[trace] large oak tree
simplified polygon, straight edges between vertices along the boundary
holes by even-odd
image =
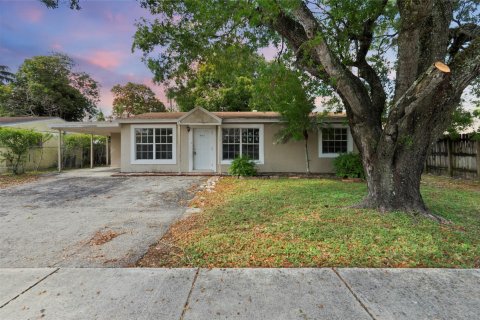
[[[331,87],[344,106],[354,140],[361,153],[368,183],[368,193],[361,206],[389,210],[413,211],[433,217],[427,210],[420,193],[420,179],[428,149],[447,128],[466,88],[478,79],[480,71],[480,54],[479,1],[417,0],[337,0],[283,1],[269,0],[233,1],[197,0],[167,1],[144,0],[140,3],[158,18],[152,21],[144,20],[139,22],[134,47],[144,51],[147,63],[159,82],[174,78],[178,72],[197,63],[209,48],[225,41],[239,41],[257,48],[284,42],[295,55],[296,65],[322,83]]]

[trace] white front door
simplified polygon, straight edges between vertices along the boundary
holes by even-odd
[[[193,170],[198,170],[215,171],[215,155],[216,151],[215,146],[215,128],[193,128]]]

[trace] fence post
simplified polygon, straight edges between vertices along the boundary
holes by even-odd
[[[479,139],[476,143],[476,163],[477,175],[477,179],[479,179],[480,181],[480,141]]]
[[[58,172],[61,172],[62,168],[62,130],[57,130],[59,131],[58,136],[58,151],[57,158],[58,164],[57,166]]]
[[[452,141],[449,136],[447,143],[447,147],[448,165],[448,175],[451,177],[453,177],[453,156],[452,145]]]
[[[94,155],[93,138],[93,134],[91,134],[90,137],[90,168],[93,168],[94,164],[93,165],[94,159]]]

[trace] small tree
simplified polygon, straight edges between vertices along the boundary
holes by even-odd
[[[259,109],[279,112],[285,122],[285,127],[276,134],[276,141],[279,143],[286,143],[291,140],[304,141],[306,172],[310,174],[310,163],[308,145],[309,132],[316,129],[318,125],[318,121],[317,117],[312,117],[311,113],[314,108],[313,96],[309,95],[308,83],[308,79],[303,79],[300,72],[288,69],[285,65],[275,62],[267,65],[257,80],[253,100],[254,103]]]
[[[12,172],[15,174],[19,174],[19,169],[25,162],[28,151],[42,140],[42,134],[31,130],[7,128],[0,128],[0,145],[7,150],[3,151],[0,151],[0,157],[5,161],[11,165]]]
[[[45,143],[52,139],[53,135],[50,133],[44,133],[41,138],[39,142],[41,146],[40,151],[40,156],[38,161],[35,167],[35,171],[38,171],[41,163],[43,159],[44,151],[44,147]]]

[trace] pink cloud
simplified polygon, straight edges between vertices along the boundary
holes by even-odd
[[[123,53],[116,51],[101,50],[97,50],[85,58],[88,62],[96,66],[100,67],[104,69],[114,69],[120,65],[124,57]]]
[[[32,7],[28,7],[26,8],[22,8],[22,10],[20,12],[20,16],[25,19],[29,22],[32,23],[36,23],[40,21],[43,17],[43,12],[38,8]]]
[[[143,78],[142,83],[143,84],[151,88],[152,90],[156,95],[158,99],[165,103],[166,103],[168,99],[167,100],[165,89],[166,88],[162,85],[158,85],[153,82],[151,78]]]
[[[52,49],[57,50],[63,50],[63,46],[61,44],[57,43],[53,43],[51,46]]]

